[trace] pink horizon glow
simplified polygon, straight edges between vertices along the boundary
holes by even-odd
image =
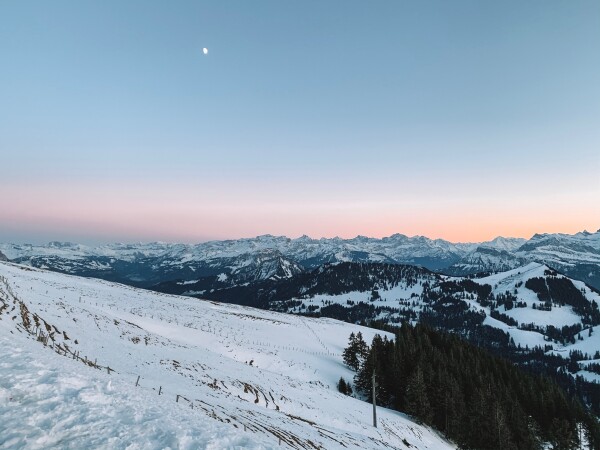
[[[370,202],[366,197],[349,200],[340,195],[318,197],[312,192],[302,195],[290,196],[285,192],[272,192],[255,188],[244,191],[203,186],[188,186],[174,185],[167,189],[118,184],[107,186],[89,186],[74,188],[68,185],[24,186],[0,187],[0,231],[9,235],[15,232],[73,240],[100,239],[106,241],[153,241],[198,242],[215,239],[232,239],[267,234],[297,237],[305,234],[314,238],[333,237],[351,238],[360,235],[379,238],[397,233],[445,239],[454,242],[476,242],[489,240],[499,236],[528,238],[537,233],[596,231],[600,226],[600,210],[588,207],[593,204],[593,193],[580,196],[581,202],[575,203],[556,197],[552,200],[535,198],[498,199],[492,202],[483,197],[478,200],[437,198],[426,194],[410,200],[389,196]]]

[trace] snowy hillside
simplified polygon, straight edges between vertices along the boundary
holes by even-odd
[[[534,279],[547,280],[552,271],[547,265],[531,263],[523,267],[487,277],[473,280],[482,285],[486,284],[492,286],[492,294],[497,297],[508,292],[514,296],[513,307],[505,304],[499,306],[498,311],[516,322],[518,326],[508,326],[503,322],[490,317],[486,318],[486,324],[503,329],[512,336],[517,344],[532,347],[537,345],[543,347],[548,345],[560,348],[560,344],[547,337],[548,326],[552,326],[558,329],[574,326],[584,330],[588,325],[587,321],[582,319],[582,314],[569,304],[563,304],[556,298],[550,298],[551,307],[543,308],[544,303],[535,292],[528,288],[528,281]],[[559,274],[550,275],[550,277],[570,284],[581,293],[588,305],[600,304],[600,295],[592,290],[581,281],[570,279]],[[490,315],[490,308],[477,305],[480,309]],[[530,331],[525,328],[536,328]],[[576,331],[572,334],[581,334]]]
[[[454,448],[434,432],[416,424],[402,414],[379,408],[380,427],[371,427],[371,404],[337,393],[336,382],[341,376],[351,380],[352,374],[342,363],[341,354],[351,332],[361,331],[369,342],[375,331],[329,319],[311,319],[248,308],[155,293],[98,280],[81,278],[0,262],[0,424],[0,446],[8,448],[47,448],[52,445],[67,448],[232,448],[361,449],[390,448],[434,449]]]
[[[204,448],[209,449],[239,448],[262,449],[274,446],[268,440],[251,433],[242,433],[230,426],[214,420],[172,401],[165,401],[153,391],[144,388],[134,389],[128,380],[89,368],[82,367],[80,363],[48,351],[43,351],[21,341],[20,336],[7,336],[4,329],[0,336],[0,373],[2,377],[0,384],[0,448],[44,449],[53,448],[111,448],[159,449],[168,447],[186,449]]]
[[[482,246],[469,253],[458,262],[452,265],[451,267],[444,270],[446,274],[459,275],[477,274],[483,272],[501,272],[517,268],[524,265],[529,261],[525,258],[517,257],[509,251],[496,249]]]
[[[286,280],[283,287],[276,285],[270,291],[261,285],[261,292],[274,296],[279,292],[293,294],[288,298],[278,298],[270,302],[270,307],[275,310],[296,313],[313,313],[350,321],[377,320],[395,324],[405,321],[416,322],[423,321],[437,327],[467,335],[482,324],[502,331],[516,346],[550,348],[561,351],[573,343],[589,326],[600,324],[600,295],[583,282],[566,277],[539,263],[530,263],[522,267],[482,278],[448,277],[410,266],[386,265],[336,265],[323,268],[311,278],[306,278],[293,289],[289,287],[294,280]],[[332,281],[340,281],[339,285],[333,286]],[[541,292],[538,288],[539,284],[545,288]]]
[[[600,229],[595,233],[584,231],[573,235],[563,234],[536,234],[525,244],[515,251],[515,255],[534,261],[542,262],[574,278],[582,280],[600,290]]]
[[[443,271],[455,275],[463,275],[484,272],[504,271],[516,268],[528,262],[536,262],[545,264],[569,276],[584,281],[600,290],[600,230],[595,233],[585,231],[571,235],[558,233],[554,234],[537,234],[527,241],[513,240],[509,243],[502,244],[502,237],[494,240],[498,245],[492,246],[486,243],[467,253],[458,261]]]
[[[505,251],[510,252],[514,251],[520,247],[528,241],[522,238],[507,238],[499,236],[492,240],[488,242],[483,243],[478,247],[481,247],[498,250],[499,251]]]

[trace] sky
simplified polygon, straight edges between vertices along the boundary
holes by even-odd
[[[600,222],[600,1],[492,1],[481,0],[319,1],[20,1],[0,1],[0,242],[22,242],[201,241],[266,234],[320,237],[385,236],[398,233],[459,241],[484,241],[500,235],[527,238],[537,232],[597,231]]]

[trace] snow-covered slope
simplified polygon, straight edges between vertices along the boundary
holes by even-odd
[[[584,231],[573,235],[563,234],[536,234],[526,243],[515,251],[515,256],[544,263],[574,278],[580,279],[600,290],[600,229],[595,233]]]
[[[503,271],[519,267],[528,262],[536,262],[545,264],[564,273],[573,278],[580,279],[595,287],[600,289],[600,230],[595,233],[584,231],[573,235],[563,234],[536,234],[531,239],[527,240],[497,238],[487,243],[482,244],[473,250],[463,255],[461,259],[449,267],[444,269],[445,273],[456,275]]]
[[[85,279],[8,263],[0,264],[0,446],[8,448],[47,448],[53,446],[68,448],[227,448],[365,449],[386,448],[442,449],[454,447],[431,430],[416,424],[401,413],[379,408],[380,427],[371,427],[371,404],[338,393],[335,385],[340,376],[351,379],[352,374],[343,364],[340,356],[351,332],[361,331],[369,342],[376,331],[329,319],[313,319],[150,292],[99,280]]]
[[[553,234],[536,234],[531,239],[515,250],[517,254],[528,252],[533,252],[549,258],[558,256],[562,260],[567,254],[572,261],[582,260],[583,261],[600,262],[600,229],[596,233],[592,233],[585,231],[570,235],[561,233]]]
[[[492,286],[492,293],[497,297],[508,293],[515,297],[513,304],[518,305],[510,308],[506,305],[499,306],[498,311],[508,317],[515,320],[518,326],[509,326],[498,320],[488,317],[485,323],[505,330],[514,338],[517,343],[530,348],[537,345],[543,347],[547,345],[560,349],[565,347],[549,338],[547,331],[548,325],[560,330],[564,327],[578,326],[585,330],[587,325],[581,314],[575,311],[574,306],[567,304],[560,304],[558,299],[552,298],[550,301],[551,305],[549,309],[542,309],[544,303],[534,291],[527,287],[529,280],[538,279],[547,281],[549,277],[569,283],[582,294],[588,304],[600,304],[600,295],[592,290],[581,281],[570,279],[560,274],[548,275],[555,272],[547,266],[537,263],[531,263],[523,267],[482,278],[473,280],[482,285],[486,284]],[[476,306],[490,315],[489,307]],[[528,325],[533,325],[534,330],[528,330]]]
[[[266,449],[274,447],[272,442],[255,433],[243,433],[227,424],[221,423],[182,405],[157,396],[155,391],[142,388],[134,389],[129,380],[90,368],[82,367],[81,363],[32,346],[20,336],[7,335],[2,329],[0,335],[0,430],[0,449],[24,448],[34,450],[55,449],[152,449],[175,448],[190,450],[201,448],[218,450],[228,448]]]
[[[325,267],[292,289],[287,286],[271,292],[291,293],[290,297],[270,301],[270,307],[276,310],[297,313],[312,312],[351,321],[378,320],[394,324],[405,320],[415,322],[423,320],[434,325],[467,335],[480,323],[506,332],[516,346],[534,348],[547,346],[560,351],[571,344],[590,324],[600,324],[600,295],[584,283],[567,277],[542,264],[530,263],[521,267],[482,278],[448,277],[410,266],[386,265],[367,265],[347,268],[343,265]],[[546,286],[540,296],[534,289],[538,286]],[[447,321],[451,317],[457,320]]]
[[[479,247],[483,247],[493,249],[500,251],[505,251],[510,252],[514,251],[521,246],[527,242],[527,240],[523,238],[507,238],[499,236],[492,240],[481,244]]]
[[[454,264],[443,272],[455,275],[462,275],[475,274],[483,272],[502,272],[516,268],[526,264],[528,260],[523,258],[517,257],[509,251],[482,246],[477,248],[463,257],[460,261]]]

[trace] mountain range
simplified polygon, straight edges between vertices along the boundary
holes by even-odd
[[[228,287],[261,280],[288,278],[328,263],[349,262],[368,262],[417,265],[435,271],[451,275],[468,275],[485,272],[490,273],[510,270],[531,262],[545,264],[571,277],[581,280],[600,289],[600,230],[594,233],[585,231],[574,234],[536,234],[530,239],[498,237],[490,241],[477,243],[453,243],[445,240],[397,234],[379,239],[360,236],[351,239],[331,238],[313,239],[307,236],[293,239],[287,237],[266,235],[235,240],[213,241],[198,244],[146,243],[90,246],[65,242],[51,242],[45,245],[0,243],[0,252],[12,261],[61,272],[121,282],[140,287],[150,287],[166,282],[177,281],[201,286],[197,291]]]

